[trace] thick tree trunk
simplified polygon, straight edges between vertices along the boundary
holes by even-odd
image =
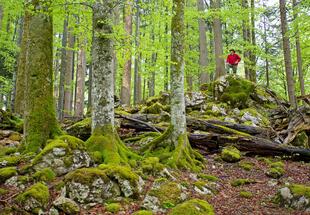
[[[83,41],[80,41],[80,47],[78,55],[78,63],[76,77],[76,91],[75,110],[75,116],[80,117],[82,117],[84,112],[84,92],[85,84],[86,64],[86,53],[85,49],[86,45],[86,40],[84,39],[80,39]]]
[[[53,101],[53,32],[52,18],[49,14],[47,6],[52,2],[48,1],[32,1],[27,5],[29,10],[26,15],[26,20],[29,19],[29,28],[28,32],[26,64],[25,68],[26,80],[26,93],[27,97],[25,105],[25,114],[24,131],[26,146],[26,151],[32,152],[36,152],[45,145],[46,141],[60,132],[56,121],[55,112]]]
[[[64,115],[64,106],[65,88],[65,83],[66,67],[67,61],[66,54],[66,50],[68,35],[68,18],[66,17],[64,21],[63,28],[62,42],[61,59],[61,66],[60,75],[59,88],[58,107],[57,114],[58,112],[58,119],[61,120],[63,119]]]
[[[72,84],[73,80],[72,76],[73,66],[74,52],[73,50],[75,41],[74,40],[73,30],[71,27],[68,32],[68,46],[66,52],[66,69],[65,78],[64,85],[65,83],[64,94],[64,117],[68,117],[71,116],[72,108],[72,98],[73,86]]]
[[[295,37],[296,48],[297,64],[298,73],[300,88],[301,96],[304,96],[305,94],[305,88],[303,70],[302,56],[300,42],[299,24],[300,23],[297,23],[297,27]],[[298,17],[298,13],[296,8],[297,6],[296,0],[293,0],[293,7],[294,19],[297,19]]]
[[[121,95],[121,103],[125,105],[130,106],[131,96],[131,67],[132,63],[131,56],[132,58],[131,47],[132,26],[132,0],[126,0],[124,12],[124,19],[126,35],[127,37],[125,47],[126,45],[126,49],[125,54],[126,58],[122,80]]]
[[[104,4],[100,3],[102,1],[97,0],[99,1],[93,5],[93,28],[94,32],[93,39],[92,51],[93,65],[93,71],[92,78],[93,82],[92,91],[92,133],[97,132],[102,132],[102,129],[106,126],[114,126],[114,93],[113,60],[113,42],[110,37],[112,33],[112,26],[110,22],[112,17],[112,12],[108,2]],[[112,0],[108,1],[112,4]]]
[[[284,61],[285,65],[286,77],[288,93],[290,104],[294,107],[298,106],[297,105],[295,94],[295,85],[293,77],[293,72],[291,58],[291,54],[289,37],[287,33],[287,26],[286,7],[286,1],[284,0],[279,0],[280,6],[281,27],[282,33],[283,43]]]
[[[205,19],[200,17],[198,21],[199,23],[199,48],[200,52],[199,59],[200,72],[199,70],[200,78],[200,84],[208,83],[210,81],[208,71],[207,72],[208,60],[207,42],[206,33],[206,21]],[[197,0],[198,11],[200,12],[200,15],[201,17],[204,12],[205,7],[204,3],[204,0]]]
[[[216,63],[216,69],[215,78],[217,79],[225,74],[225,66],[223,56],[222,34],[222,24],[219,15],[216,15],[213,20],[214,44],[214,51]],[[221,0],[211,0],[212,6],[212,7],[215,11],[219,12],[221,8]]]
[[[27,48],[27,42],[28,38],[27,37],[29,33],[28,34],[29,24],[29,16],[25,16],[24,19],[23,28],[23,32],[21,44],[21,50],[19,56],[17,68],[16,86],[15,105],[15,112],[21,115],[25,114],[24,113],[25,107],[25,94],[26,84],[25,80],[26,78],[25,70],[26,62],[26,55],[28,51]]]

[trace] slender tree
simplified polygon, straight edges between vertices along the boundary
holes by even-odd
[[[211,0],[212,7],[215,13],[214,12],[213,22],[214,42],[214,51],[216,63],[216,68],[215,77],[216,79],[224,75],[225,73],[225,66],[223,56],[222,34],[222,25],[220,17],[221,1],[222,0]]]
[[[132,26],[132,0],[126,0],[126,2],[124,6],[124,19],[126,35],[126,45],[125,43],[126,49],[125,54],[126,58],[122,80],[121,95],[121,100],[122,104],[129,106],[130,105],[131,97],[131,70],[132,62],[131,57],[132,55],[131,50],[131,46]]]
[[[32,152],[36,152],[45,145],[47,139],[54,138],[60,131],[56,121],[53,97],[53,72],[52,68],[53,64],[53,27],[52,18],[50,14],[49,6],[51,2],[50,0],[40,1],[33,0],[26,3],[27,11],[24,19],[29,20],[29,28],[27,31],[27,47],[25,71],[26,77],[26,90],[25,90],[27,97],[25,104],[25,113],[24,132],[26,147],[26,151]]]
[[[284,0],[279,0],[281,24],[282,35],[283,43],[284,61],[285,65],[286,77],[288,93],[290,104],[294,107],[298,106],[297,105],[295,95],[295,85],[293,77],[293,72],[291,58],[291,54],[289,37],[287,34],[287,26],[286,7],[286,1]]]
[[[75,116],[80,117],[84,116],[83,115],[84,109],[84,92],[85,84],[86,64],[86,49],[85,51],[86,44],[86,40],[82,38],[80,40],[80,46],[78,54],[78,60],[76,76],[76,90],[75,109]]]
[[[136,0],[136,5],[135,24],[136,27],[135,32],[135,55],[134,74],[134,105],[136,105],[140,103],[141,101],[141,76],[139,72],[140,68],[140,52],[139,48],[140,46],[139,42],[140,36],[140,4],[139,0]]]
[[[199,18],[198,23],[199,21],[199,48],[200,52],[199,59],[199,66],[200,72],[199,70],[200,76],[200,84],[207,83],[210,81],[209,75],[207,70],[208,62],[208,57],[206,32],[206,22],[204,18]],[[203,17],[202,14],[203,14],[205,9],[204,0],[197,0],[198,11],[200,12],[200,16]]]

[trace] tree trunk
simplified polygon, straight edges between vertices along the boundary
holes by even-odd
[[[288,93],[290,104],[294,107],[298,106],[297,105],[295,95],[295,85],[293,77],[293,72],[292,68],[291,55],[290,44],[289,37],[287,33],[287,26],[286,7],[286,1],[284,0],[279,0],[280,6],[281,27],[282,32],[283,44],[284,59],[286,75]]]
[[[139,42],[140,38],[140,11],[139,0],[136,0],[136,8],[135,27],[136,25],[135,34],[135,50],[136,48],[135,55],[134,74],[134,105],[136,105],[140,103],[141,101],[141,75],[139,74],[140,66],[140,49],[139,51],[140,46]]]
[[[17,68],[16,86],[15,107],[15,112],[21,115],[25,114],[24,113],[25,107],[25,97],[26,81],[25,83],[26,76],[25,72],[26,60],[26,55],[28,51],[27,43],[29,32],[28,34],[29,26],[29,16],[25,16],[24,19],[23,28],[23,32],[21,44],[21,50],[19,56]]]
[[[81,38],[80,41],[80,47],[78,55],[78,63],[76,77],[76,91],[75,110],[75,116],[79,117],[83,117],[84,109],[84,92],[85,84],[86,64],[86,53],[85,49],[86,45],[86,39]]]
[[[92,70],[93,70],[92,62],[89,66],[88,71],[89,69],[89,76],[88,91],[88,95],[87,112],[89,113],[91,112],[92,102],[92,92],[93,80],[92,78],[93,74]]]
[[[26,90],[25,90],[27,97],[25,105],[25,111],[24,132],[26,147],[26,151],[31,152],[36,152],[45,145],[47,140],[55,137],[60,131],[58,127],[55,115],[55,111],[53,101],[53,31],[52,18],[49,13],[48,6],[52,1],[31,1],[27,6],[30,11],[26,12],[26,16],[25,20],[29,20],[29,26],[27,39],[27,51],[25,71],[26,77]]]
[[[65,83],[66,67],[67,61],[66,54],[66,50],[68,35],[68,18],[66,17],[64,21],[63,28],[62,42],[61,61],[61,66],[60,75],[59,88],[58,107],[58,112],[57,110],[59,120],[62,120],[64,116],[64,106],[65,88]]]
[[[266,85],[268,89],[270,85],[269,70],[269,60],[267,54],[268,56],[269,51],[267,37],[267,24],[266,15],[264,15],[263,25],[264,29],[264,49],[266,57],[265,58],[265,65],[266,81]]]
[[[215,78],[217,79],[225,74],[225,66],[223,56],[222,34],[222,24],[219,15],[216,15],[213,20],[214,42],[214,50],[216,62],[216,69]],[[220,11],[221,7],[221,0],[213,0],[211,1],[212,5],[212,8],[218,12]]]
[[[73,50],[75,41],[74,40],[73,30],[71,27],[68,32],[68,46],[66,52],[66,69],[65,78],[64,85],[65,83],[64,94],[64,117],[68,117],[71,116],[72,108],[72,98],[73,86],[72,84],[73,80],[72,76],[73,66],[74,52]]]
[[[256,42],[255,25],[255,4],[254,0],[251,0],[251,43],[253,47],[256,47]],[[256,83],[256,60],[255,49],[251,51],[251,59],[250,57],[251,62],[250,73],[250,80],[255,83]]]
[[[251,76],[250,71],[251,53],[248,47],[250,44],[250,31],[249,26],[250,28],[249,18],[249,14],[247,11],[249,7],[248,4],[248,0],[242,0],[242,7],[246,12],[245,19],[244,17],[242,30],[243,34],[243,40],[244,58],[244,64],[245,78],[249,80],[250,80]]]
[[[131,46],[132,26],[132,0],[126,0],[124,12],[124,21],[125,25],[126,37],[127,37],[125,47],[126,47],[125,56],[126,58],[122,80],[121,95],[121,103],[127,106],[130,106],[131,96],[131,67],[132,63],[131,58]]]
[[[199,24],[199,48],[200,52],[199,59],[199,64],[200,84],[208,83],[210,81],[208,71],[207,72],[208,60],[207,42],[206,35],[206,20],[203,18],[199,18],[198,22]],[[198,11],[200,12],[200,16],[202,16],[204,12],[205,6],[204,4],[204,0],[197,0]]]
[[[300,86],[301,96],[303,96],[305,95],[305,91],[303,71],[302,55],[301,50],[300,41],[299,24],[298,22],[297,24],[295,37],[296,47],[297,65],[299,81]],[[297,19],[298,17],[298,13],[296,8],[297,6],[296,0],[293,0],[293,7],[294,19]]]

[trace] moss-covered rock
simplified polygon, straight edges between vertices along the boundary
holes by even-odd
[[[155,103],[149,106],[145,107],[142,108],[141,113],[152,114],[159,114],[166,109],[163,105],[158,102],[155,102]]]
[[[55,139],[48,143],[42,151],[34,158],[32,163],[35,170],[39,171],[46,168],[49,168],[55,172],[57,176],[63,175],[69,172],[78,168],[91,166],[90,165],[92,161],[87,151],[86,150],[85,143],[81,140],[72,136],[67,135],[63,135]]]
[[[143,172],[143,173],[150,174],[154,175],[159,173],[163,170],[165,166],[159,162],[159,158],[157,157],[149,157],[145,159],[144,159],[141,164],[141,168]]]
[[[239,195],[241,196],[239,197],[247,198],[251,198],[253,195],[251,192],[247,191],[240,191]]]
[[[105,207],[108,212],[114,213],[118,213],[121,209],[121,204],[119,203],[109,203],[111,204],[107,204],[106,207]]]
[[[53,170],[52,170],[49,168],[45,168],[41,170],[36,172],[37,173],[34,173],[32,177],[37,181],[50,182],[54,180],[56,176],[56,175]]]
[[[79,205],[75,202],[73,200],[60,196],[62,197],[57,198],[53,203],[54,206],[59,210],[65,213],[66,214],[70,214],[74,215],[75,214],[79,214],[80,210]]]
[[[195,215],[215,215],[213,207],[207,202],[203,200],[197,199],[193,199],[191,200],[190,200],[178,205],[169,212],[168,215],[182,215],[186,214]]]
[[[155,180],[151,189],[147,194],[143,202],[143,207],[154,212],[161,212],[165,211],[166,208],[169,208],[174,206],[183,201],[187,198],[186,194],[182,191],[182,187],[178,184],[175,182],[168,181],[168,180],[164,178],[160,178],[160,179]]]
[[[235,179],[237,180],[233,180],[231,183],[231,186],[236,187],[248,184],[256,183],[256,181],[252,179]]]
[[[293,184],[282,188],[278,191],[275,199],[277,203],[278,203],[282,206],[286,207],[290,207],[299,210],[303,211],[310,212],[310,186],[303,185],[299,184]]]
[[[270,163],[270,167],[268,171],[267,169],[266,175],[272,178],[277,179],[281,177],[285,174],[284,166],[285,166],[283,162],[279,161],[277,162],[272,162]]]
[[[67,133],[80,139],[84,141],[86,141],[91,135],[91,118],[89,117],[86,118],[76,123],[71,126],[70,126],[66,129]]]
[[[28,185],[31,181],[31,177],[30,177],[26,175],[17,175],[19,176],[14,176],[9,178],[9,179],[6,180],[5,185],[5,186],[14,187],[16,188],[14,189],[17,189],[24,190]]]
[[[243,161],[245,162],[240,162],[239,164],[240,168],[245,169],[243,170],[249,171],[253,169],[254,165],[252,162],[247,162]]]
[[[1,168],[0,171],[0,181],[1,183],[5,182],[5,181],[13,176],[17,175],[17,171],[16,167],[4,167],[6,168]]]
[[[11,166],[15,166],[20,162],[21,158],[21,156],[11,155],[10,156],[6,156],[0,157],[0,166],[4,167]]]
[[[232,146],[227,147],[223,148],[222,152],[221,153],[221,157],[224,161],[229,162],[237,162],[241,159],[241,155],[239,150],[236,148]]]
[[[197,193],[205,195],[209,195],[217,192],[216,188],[216,184],[212,182],[202,180],[198,180],[193,183],[194,187],[194,189]]]
[[[50,194],[47,186],[41,183],[36,183],[24,192],[20,194],[16,197],[16,201],[24,208],[24,210],[31,212],[35,214],[38,214],[39,210],[43,210],[47,207],[49,199]]]
[[[198,177],[202,179],[207,180],[211,182],[215,182],[219,180],[219,178],[215,176],[201,173],[202,174],[198,174]]]
[[[131,215],[153,215],[153,212],[151,211],[144,210],[140,210],[135,212]]]
[[[309,149],[310,147],[309,143],[309,138],[306,132],[305,131],[300,133],[295,137],[295,138],[291,144],[292,145],[298,147]]]
[[[18,132],[22,132],[23,128],[23,120],[19,118],[19,117],[10,112],[4,111],[5,110],[0,110],[0,129],[10,129],[14,130]]]
[[[89,168],[79,169],[69,173],[65,177],[65,181],[67,193],[70,198],[78,202],[83,204],[90,203],[101,203],[105,200],[112,199],[119,197],[137,197],[142,188],[143,183],[139,177],[130,168],[125,166],[109,165],[104,164],[97,168]]]

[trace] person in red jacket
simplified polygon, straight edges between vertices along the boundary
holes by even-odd
[[[227,73],[231,72],[230,71],[230,69],[232,69],[234,74],[236,74],[237,70],[238,64],[241,60],[240,56],[236,54],[234,49],[231,49],[226,61],[226,65]]]

